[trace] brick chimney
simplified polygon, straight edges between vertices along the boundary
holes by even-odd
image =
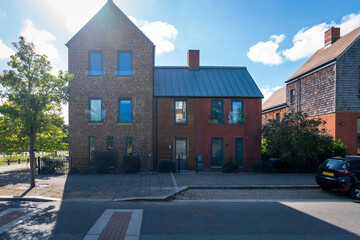
[[[191,69],[198,70],[200,65],[199,62],[199,56],[200,50],[189,50],[187,54],[187,64],[189,69]]]
[[[339,38],[340,40],[340,28],[331,27],[331,28],[326,31],[325,32],[325,47],[329,46],[336,42]]]

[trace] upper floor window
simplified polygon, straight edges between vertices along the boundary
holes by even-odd
[[[119,115],[118,122],[121,123],[131,123],[132,121],[132,106],[131,99],[119,99]]]
[[[89,100],[89,107],[88,122],[91,123],[101,123],[103,119],[102,100],[101,98],[92,98],[90,99]]]
[[[187,122],[187,101],[185,100],[175,100],[175,123],[178,124],[186,124]]]
[[[279,121],[280,123],[280,113],[276,113],[276,121]]]
[[[221,100],[212,100],[211,103],[211,123],[214,124],[223,124],[223,101]]]
[[[236,100],[238,101],[232,101],[231,119],[231,123],[234,124],[242,124],[244,120],[243,111],[243,101],[242,101]]]
[[[91,76],[99,76],[104,75],[104,73],[102,69],[102,52],[100,51],[90,51],[89,54],[89,66],[87,74]]]
[[[132,56],[131,52],[118,52],[118,71],[114,73],[116,73],[116,75],[125,76],[131,76],[133,75],[132,68]]]
[[[290,104],[296,103],[295,102],[295,89],[291,89],[290,92]]]

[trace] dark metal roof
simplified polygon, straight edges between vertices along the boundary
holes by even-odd
[[[154,96],[163,97],[161,96],[176,97],[241,97],[264,98],[261,92],[245,67],[202,67],[198,70],[189,70],[188,67],[155,67],[154,72]]]

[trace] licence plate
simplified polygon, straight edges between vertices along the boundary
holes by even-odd
[[[333,177],[334,175],[334,173],[323,171],[323,175],[329,176]]]

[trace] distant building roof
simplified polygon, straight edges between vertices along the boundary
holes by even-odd
[[[360,27],[345,35],[338,40],[330,46],[325,48],[322,48],[316,51],[309,60],[302,65],[286,82],[288,82],[319,67],[320,67],[335,60],[343,53],[359,38],[360,34]]]
[[[155,67],[154,72],[154,96],[163,97],[161,96],[176,97],[240,97],[263,98],[263,96],[261,92],[245,67],[200,67],[199,70],[189,70],[188,67]]]
[[[283,87],[277,90],[263,103],[262,107],[262,111],[264,111],[275,108],[282,107],[282,106],[285,107],[286,105],[286,86]]]

